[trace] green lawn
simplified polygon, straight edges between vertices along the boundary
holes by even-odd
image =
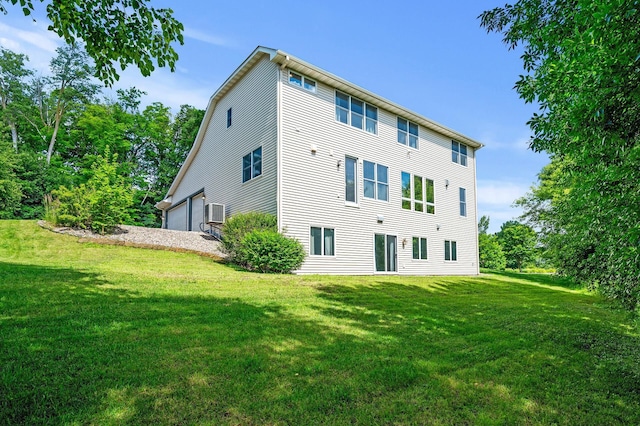
[[[245,273],[191,254],[86,243],[41,229],[33,222],[0,220],[0,424],[368,424],[545,424],[584,425],[640,424],[640,338],[637,321],[629,313],[614,308],[601,298],[550,276],[506,274],[471,277],[304,277]]]

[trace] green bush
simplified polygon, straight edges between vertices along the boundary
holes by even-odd
[[[48,202],[47,217],[54,219],[56,225],[60,225],[79,228],[89,228],[95,232],[103,234],[112,232],[116,226],[129,220],[128,212],[133,200],[133,194],[132,190],[123,177],[118,174],[115,159],[112,161],[100,156],[92,168],[93,174],[87,183],[71,188],[62,187],[51,192],[55,200]]]
[[[250,270],[266,273],[272,272],[277,273],[289,273],[293,270],[299,268],[305,257],[304,249],[301,243],[295,239],[289,238],[276,231],[268,229],[269,230],[254,230],[245,235],[237,249],[236,258],[236,263]]]
[[[502,249],[496,236],[487,234],[479,234],[479,255],[480,267],[495,270],[504,270],[506,265],[506,259]]]
[[[241,213],[234,215],[227,220],[223,226],[222,231],[222,249],[228,256],[229,261],[238,263],[236,260],[238,250],[245,236],[255,230],[269,230],[277,232],[277,217],[271,214],[258,212],[250,212],[248,213]]]

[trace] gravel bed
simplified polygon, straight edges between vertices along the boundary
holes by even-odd
[[[71,235],[81,238],[101,241],[110,240],[128,245],[147,247],[164,247],[181,251],[190,251],[212,255],[223,258],[225,256],[220,249],[220,243],[214,239],[211,235],[201,232],[187,231],[181,231],[125,225],[120,225],[113,234],[105,235],[96,234],[88,230],[75,229],[66,227],[52,227],[44,221],[40,221],[39,225],[54,232]]]

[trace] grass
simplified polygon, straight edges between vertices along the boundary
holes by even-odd
[[[0,221],[0,424],[352,424],[640,424],[640,340],[637,319],[600,298],[549,275],[506,273],[467,277],[410,277],[388,276],[350,277],[260,275],[238,271],[197,255],[80,242],[74,237],[55,234],[23,221]]]

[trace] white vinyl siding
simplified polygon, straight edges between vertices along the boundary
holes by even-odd
[[[459,216],[459,187],[467,188],[467,215],[474,216],[475,202],[475,150],[468,148],[468,167],[461,167],[451,161],[451,138],[423,127],[419,127],[420,149],[407,154],[408,146],[397,142],[397,115],[378,108],[377,134],[372,134],[337,121],[336,89],[318,81],[315,95],[288,83],[288,72],[282,74],[282,167],[282,208],[280,222],[285,234],[301,241],[309,254],[310,227],[321,225],[333,229],[339,238],[335,257],[308,255],[298,273],[343,274],[376,274],[374,234],[397,236],[397,270],[391,273],[414,275],[471,275],[477,273],[477,228],[474,223]],[[401,175],[403,171],[429,180],[433,183],[433,196],[437,203],[436,215],[402,209]],[[388,167],[388,202],[364,197],[364,160]],[[413,260],[412,239],[415,235],[428,241],[428,260]],[[444,263],[444,235],[457,242],[458,261]],[[348,190],[347,158],[352,158],[355,177],[353,191]],[[426,186],[423,203],[428,208]],[[351,201],[354,190],[356,202]],[[445,180],[451,183],[445,187]]]
[[[173,195],[173,200],[181,200],[204,186],[207,202],[225,204],[227,216],[240,212],[259,211],[277,214],[277,95],[278,67],[265,56],[245,75],[215,104],[211,118],[207,123],[202,144],[191,164]],[[258,146],[262,147],[261,177],[243,183],[241,177],[241,162],[244,156],[253,152]],[[232,106],[233,124],[227,128],[227,112]]]

